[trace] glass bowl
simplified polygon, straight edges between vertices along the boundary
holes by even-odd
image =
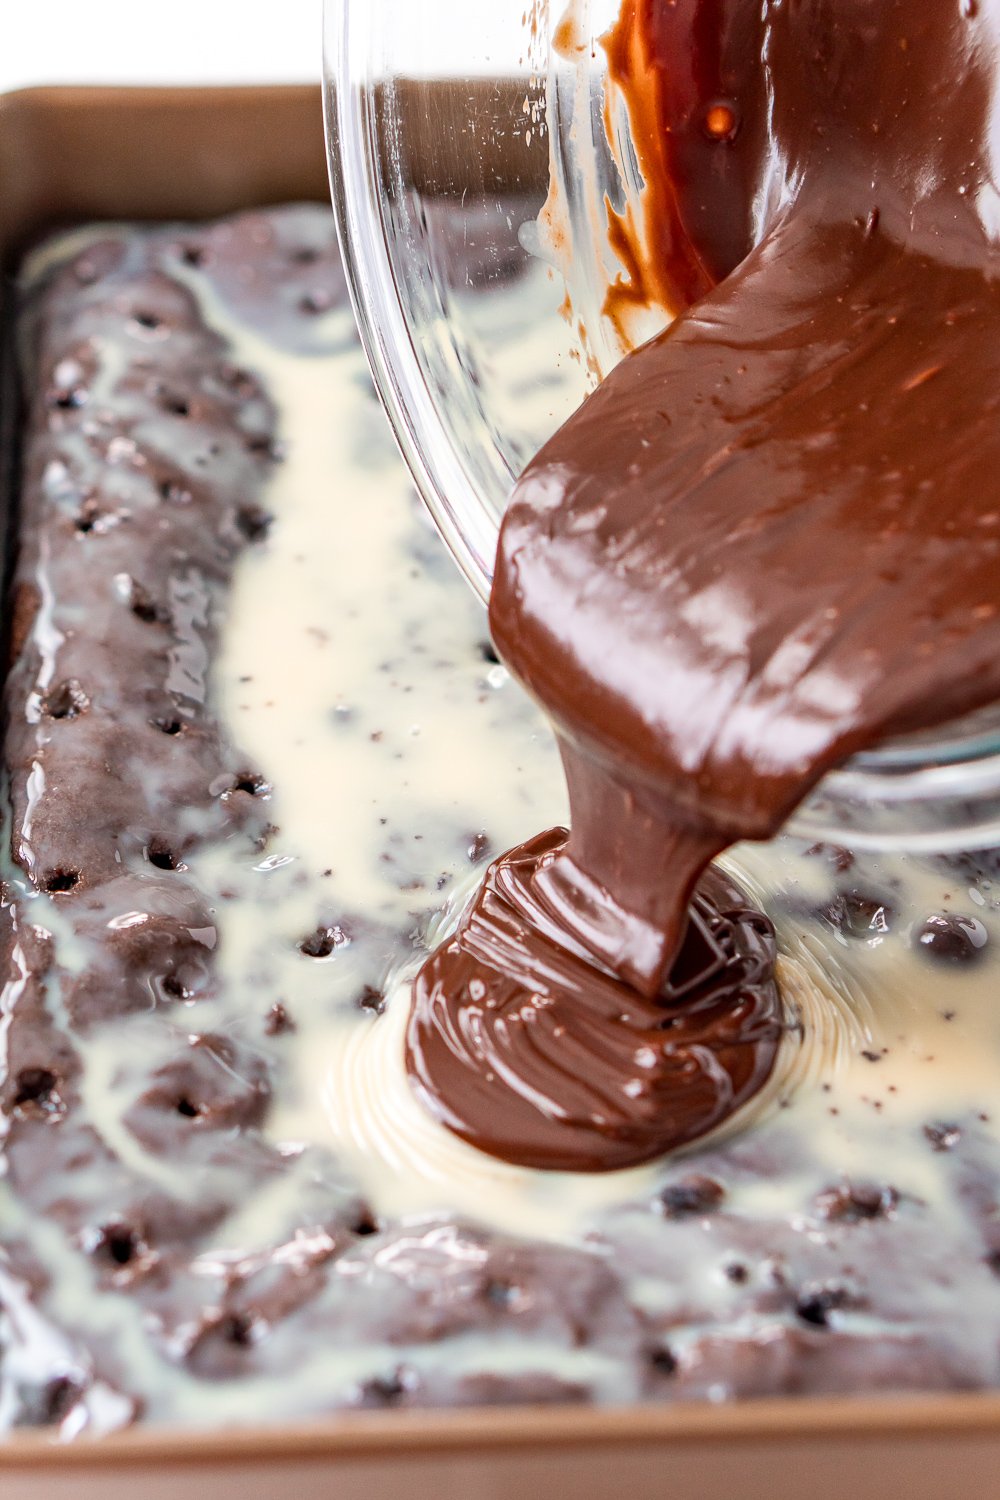
[[[354,305],[375,381],[418,489],[466,578],[485,601],[489,592],[499,523],[514,483],[530,458],[624,353],[668,322],[664,309],[639,308],[623,319],[621,299],[608,297],[641,247],[644,185],[624,103],[609,77],[602,37],[617,19],[619,0],[574,0],[568,12],[553,11],[546,0],[327,0],[325,108],[333,197]],[[941,730],[888,743],[835,769],[797,811],[787,830],[807,840],[924,852],[1000,846],[1000,705]]]

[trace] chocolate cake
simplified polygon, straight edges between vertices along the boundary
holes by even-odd
[[[741,1115],[690,1151],[629,1170],[590,1175],[531,1171],[477,1152],[424,1112],[405,1071],[410,981],[493,857],[566,816],[555,748],[542,720],[496,659],[482,614],[417,506],[375,401],[348,307],[329,214],[291,206],[201,226],[85,230],[50,243],[25,267],[20,337],[26,412],[3,752],[8,826],[4,858],[0,1221],[0,1424],[97,1433],[140,1421],[200,1424],[273,1421],[347,1408],[553,1401],[637,1402],[804,1392],[993,1386],[1000,1378],[1000,1146],[995,1115],[1000,1055],[992,1004],[1000,931],[994,859],[879,860],[788,840],[731,854],[726,870],[774,918],[786,1022],[771,1079]],[[490,291],[512,342],[528,333],[542,269]]]

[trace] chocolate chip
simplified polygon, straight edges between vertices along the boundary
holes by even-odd
[[[18,1407],[15,1423],[21,1426],[50,1426],[60,1424],[72,1409],[79,1398],[81,1391],[78,1381],[69,1375],[60,1375],[38,1385],[19,1384],[17,1388]]]
[[[665,1217],[675,1219],[711,1213],[719,1207],[725,1198],[725,1188],[713,1178],[699,1174],[690,1174],[665,1188],[660,1194],[659,1204]]]
[[[79,883],[81,879],[80,872],[73,870],[56,869],[43,878],[43,886],[46,891],[52,894],[66,894],[73,890]]]
[[[196,269],[202,267],[208,259],[208,254],[205,248],[194,244],[189,244],[182,247],[180,257],[184,264]]]
[[[198,1118],[202,1113],[202,1109],[186,1096],[182,1096],[175,1102],[175,1109],[178,1114],[185,1118],[191,1119]]]
[[[167,503],[185,505],[192,503],[194,498],[193,493],[189,487],[175,480],[164,480],[159,485],[159,494],[161,499]]]
[[[337,949],[346,946],[350,939],[340,926],[319,926],[314,932],[300,942],[299,949],[305,956],[318,959],[326,959]]]
[[[496,665],[500,664],[501,659],[491,641],[486,640],[479,643],[478,648],[479,653],[483,660],[491,664]]]
[[[386,1000],[385,994],[380,990],[366,983],[358,999],[358,1005],[362,1009],[378,1015],[382,1014],[385,1010]]]
[[[935,1152],[949,1152],[958,1144],[962,1136],[962,1130],[958,1125],[943,1123],[932,1123],[924,1126],[923,1133]]]
[[[470,861],[474,863],[480,860],[487,855],[490,849],[490,840],[486,832],[479,832],[472,839],[467,849],[467,854]]]
[[[360,1214],[351,1227],[351,1232],[360,1237],[369,1237],[380,1232],[380,1226],[376,1218],[370,1211],[367,1210]]]
[[[161,980],[161,987],[164,993],[171,999],[181,1001],[187,1001],[193,997],[193,993],[184,983],[180,976],[175,973],[169,973]]]
[[[47,399],[47,403],[50,407],[62,410],[72,410],[77,409],[85,405],[88,399],[87,389],[80,384],[69,388],[52,390]]]
[[[805,1322],[815,1327],[824,1328],[829,1327],[829,1314],[848,1305],[851,1299],[846,1288],[832,1284],[805,1291],[796,1301],[795,1309],[797,1316]]]
[[[25,1112],[52,1114],[59,1108],[58,1086],[59,1079],[56,1073],[44,1067],[30,1067],[22,1069],[16,1076],[13,1108]]]
[[[676,1357],[668,1347],[664,1346],[652,1351],[649,1356],[649,1363],[658,1374],[665,1376],[672,1376],[677,1372],[678,1364]]]
[[[123,1222],[112,1222],[102,1227],[93,1248],[93,1253],[120,1267],[124,1267],[142,1255],[148,1248],[138,1232]]]
[[[806,857],[821,857],[827,860],[838,873],[844,873],[854,865],[855,857],[851,851],[839,845],[820,842],[813,845],[805,851]]]
[[[840,1223],[855,1223],[889,1217],[895,1212],[899,1201],[897,1191],[891,1186],[859,1183],[841,1185],[824,1190],[817,1195],[814,1201],[815,1209],[824,1220]]]
[[[219,367],[219,379],[224,386],[242,399],[249,400],[255,397],[258,393],[258,385],[252,374],[239,366],[225,363]]]
[[[251,1314],[244,1312],[236,1312],[223,1317],[218,1326],[220,1334],[227,1343],[240,1348],[248,1348],[258,1341],[259,1323]]]
[[[135,580],[131,581],[129,596],[129,603],[132,613],[140,620],[148,624],[166,623],[169,619],[169,614],[155,602],[146,588]]]
[[[44,716],[57,720],[72,720],[86,712],[90,705],[89,699],[76,679],[68,679],[54,687],[41,699],[41,709]]]
[[[253,437],[246,442],[247,450],[253,454],[265,457],[274,462],[281,462],[284,457],[284,447],[275,440],[265,437]]]
[[[986,1254],[984,1261],[991,1272],[1000,1279],[1000,1249],[993,1249]]]
[[[152,725],[163,733],[169,736],[176,736],[180,734],[184,731],[185,727],[184,723],[178,719],[165,717],[163,718],[157,718],[150,721]]]
[[[173,850],[163,841],[155,839],[147,846],[146,853],[149,863],[162,870],[169,871],[176,871],[182,867],[181,862]]]
[[[263,797],[270,793],[271,787],[263,775],[248,771],[242,771],[237,774],[232,790],[239,791],[254,797]]]
[[[362,1398],[368,1402],[381,1405],[393,1405],[398,1403],[415,1384],[415,1376],[401,1368],[397,1368],[392,1374],[374,1378],[364,1383],[361,1388]]]
[[[334,300],[332,293],[325,288],[316,288],[305,294],[299,299],[299,309],[306,314],[315,315],[323,314],[331,309]]]
[[[819,915],[845,937],[857,940],[870,940],[881,936],[888,932],[895,915],[894,907],[881,896],[867,894],[858,890],[849,890],[837,894],[829,904],[820,910]]]
[[[169,414],[182,418],[188,418],[191,413],[191,404],[185,397],[169,392],[164,392],[161,397],[162,408]]]
[[[958,914],[937,913],[929,916],[914,934],[914,944],[937,963],[963,965],[981,959],[988,942],[988,934],[984,924],[974,917]]]
[[[163,320],[156,315],[145,311],[133,313],[132,319],[136,324],[145,329],[153,331],[158,329],[163,325]]]
[[[236,525],[242,536],[250,543],[262,542],[267,536],[274,518],[259,505],[249,504],[238,508],[236,512]]]
[[[269,1036],[281,1035],[295,1030],[295,1026],[283,1002],[277,1001],[271,1006],[264,1023],[265,1033]]]
[[[308,246],[303,246],[297,248],[291,252],[290,257],[292,263],[301,265],[312,264],[319,260],[321,256],[320,250],[314,247]]]
[[[745,1264],[737,1262],[727,1264],[724,1268],[724,1274],[729,1281],[736,1285],[744,1285],[750,1280],[750,1270]]]
[[[102,524],[103,514],[96,500],[91,496],[84,500],[74,521],[74,527],[79,534],[86,535],[92,532],[105,529]]]

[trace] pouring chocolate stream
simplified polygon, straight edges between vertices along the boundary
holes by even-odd
[[[890,735],[931,727],[1000,697],[1000,204],[993,153],[1000,18],[999,0],[731,0],[631,1],[608,45],[613,71],[631,96],[658,241],[621,295],[668,298],[679,314],[666,332],[627,358],[527,467],[503,523],[490,608],[492,633],[505,662],[547,710],[560,741],[570,797],[572,832],[555,831],[499,859],[456,934],[429,958],[416,982],[407,1053],[416,1090],[452,1129],[492,1153],[540,1167],[598,1171],[639,1162],[705,1134],[746,1101],[770,1074],[782,1029],[770,929],[709,860],[737,840],[770,838],[828,769]]]

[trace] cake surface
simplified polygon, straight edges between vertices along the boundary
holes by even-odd
[[[791,1027],[772,1083],[744,1128],[650,1167],[592,1177],[529,1172],[478,1154],[422,1114],[402,1065],[410,976],[491,856],[565,817],[554,748],[540,717],[493,657],[483,616],[416,504],[374,398],[352,321],[328,212],[293,206],[203,226],[86,231],[50,245],[26,272],[21,335],[27,410],[4,750],[8,826],[4,862],[0,1220],[0,1424],[105,1432],[138,1420],[208,1424],[286,1419],[353,1407],[557,1401],[635,1402],[804,1392],[993,1386],[1000,1377],[1000,1144],[994,1112],[1000,1076],[994,993],[999,919],[994,857],[874,862],[829,847],[738,850],[732,867],[775,917]],[[543,274],[489,293],[516,349],[546,288]]]

